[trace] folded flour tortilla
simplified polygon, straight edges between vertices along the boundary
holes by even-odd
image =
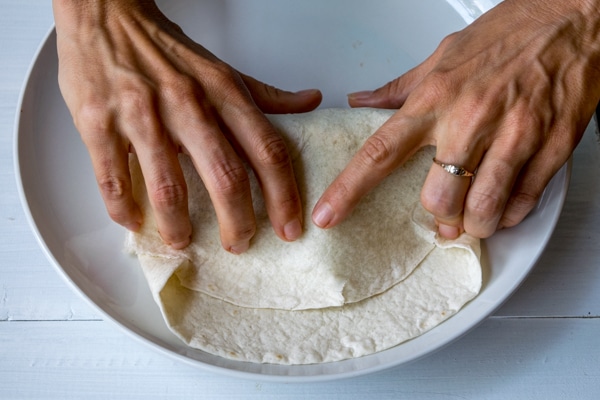
[[[282,242],[272,231],[258,185],[253,181],[253,196],[258,228],[249,251],[239,256],[232,255],[221,249],[216,218],[209,198],[189,159],[180,157],[188,185],[194,233],[192,244],[182,251],[174,251],[160,240],[145,193],[141,171],[134,159],[131,166],[136,196],[145,213],[145,222],[140,233],[128,234],[126,248],[138,257],[153,294],[171,330],[189,345],[225,357],[244,361],[295,364],[335,361],[377,352],[419,335],[455,313],[479,292],[481,284],[478,241],[466,235],[454,242],[442,242],[436,238],[432,219],[418,206],[419,192],[433,156],[433,149],[429,148],[419,152],[367,196],[344,223],[330,230],[321,230],[307,222],[303,238],[293,243]],[[390,117],[391,111],[368,109],[331,109],[296,115],[269,116],[288,143],[306,212],[305,221],[310,221],[310,211],[320,195],[370,135]]]

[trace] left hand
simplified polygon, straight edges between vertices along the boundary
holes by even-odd
[[[282,240],[294,241],[303,233],[303,210],[289,154],[283,139],[263,113],[306,112],[318,106],[322,94],[316,89],[293,94],[267,85],[239,72],[196,43],[163,14],[153,0],[53,0],[56,25],[60,89],[90,155],[101,194],[111,219],[134,231],[139,230],[144,217],[134,197],[128,161],[130,151],[138,157],[159,233],[164,241],[177,250],[190,244],[192,231],[188,207],[188,192],[177,154],[184,153],[190,156],[209,194],[218,220],[222,247],[235,255],[246,251],[257,228],[247,171],[244,162],[250,166],[259,182],[273,229]]]
[[[324,193],[313,211],[313,220],[318,227],[327,228],[337,225],[349,214],[363,196],[420,148],[427,145],[436,145],[436,158],[442,162],[459,166],[476,174],[475,179],[452,175],[436,164],[432,165],[421,192],[421,203],[435,216],[441,236],[454,239],[464,231],[479,238],[489,237],[498,229],[518,224],[533,209],[550,179],[567,160],[580,140],[600,97],[600,13],[597,0],[506,0],[464,29],[447,37],[427,60],[401,77],[372,92],[360,92],[349,96],[349,105],[357,107],[399,108],[398,112],[371,137]]]

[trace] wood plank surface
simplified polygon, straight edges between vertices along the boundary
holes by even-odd
[[[58,399],[160,398],[261,399],[429,399],[597,399],[600,392],[600,334],[600,319],[560,318],[522,319],[493,317],[465,338],[426,358],[405,366],[353,379],[312,384],[282,384],[230,378],[205,372],[172,360],[147,349],[104,322],[92,321],[49,322],[43,321],[0,323],[0,399],[27,399],[31,398]]]

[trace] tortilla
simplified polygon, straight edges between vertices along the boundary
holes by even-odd
[[[128,234],[126,248],[138,257],[153,294],[171,330],[189,345],[221,356],[244,361],[295,364],[335,361],[377,352],[419,335],[455,313],[479,292],[481,285],[481,268],[479,262],[479,241],[466,235],[451,243],[436,239],[434,222],[419,206],[419,192],[433,156],[433,148],[427,148],[420,151],[367,196],[345,222],[333,229],[322,230],[307,222],[303,238],[293,243],[282,242],[272,231],[257,183],[253,180],[253,196],[258,228],[249,251],[239,256],[231,255],[221,248],[217,223],[210,200],[189,159],[180,157],[190,193],[190,210],[194,231],[193,243],[182,251],[175,251],[162,243],[156,229],[138,165],[134,159],[131,166],[136,196],[145,213],[145,222],[139,234]],[[392,111],[368,109],[328,109],[304,114],[269,117],[288,143],[306,212],[305,221],[310,221],[310,211],[321,193],[345,166],[369,135],[388,119]]]
[[[133,235],[130,248],[137,254],[176,258],[182,263],[189,261],[196,267],[177,272],[184,286],[244,307],[294,310],[337,306],[362,300],[384,291],[406,278],[433,248],[433,244],[422,241],[410,220],[410,207],[417,197],[427,171],[423,166],[431,164],[431,149],[419,153],[408,163],[365,197],[346,222],[330,231],[324,231],[311,224],[310,213],[317,199],[345,166],[364,141],[391,115],[393,111],[365,109],[355,110],[330,109],[304,114],[270,116],[271,120],[285,138],[291,153],[304,206],[305,234],[292,245],[278,238],[272,230],[258,184],[253,180],[253,197],[258,227],[249,251],[241,255],[229,254],[221,248],[217,220],[209,197],[188,156],[179,157],[189,188],[190,205],[194,234],[192,244],[183,251],[175,251],[161,241],[149,208],[139,167],[132,165],[132,174],[136,184],[136,196],[146,212],[147,218],[140,235]]]

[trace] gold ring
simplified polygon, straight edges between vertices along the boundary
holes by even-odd
[[[455,176],[462,177],[471,177],[475,175],[475,173],[474,172],[470,172],[465,169],[462,167],[456,165],[448,164],[441,162],[434,157],[433,162],[441,167],[447,172]]]

